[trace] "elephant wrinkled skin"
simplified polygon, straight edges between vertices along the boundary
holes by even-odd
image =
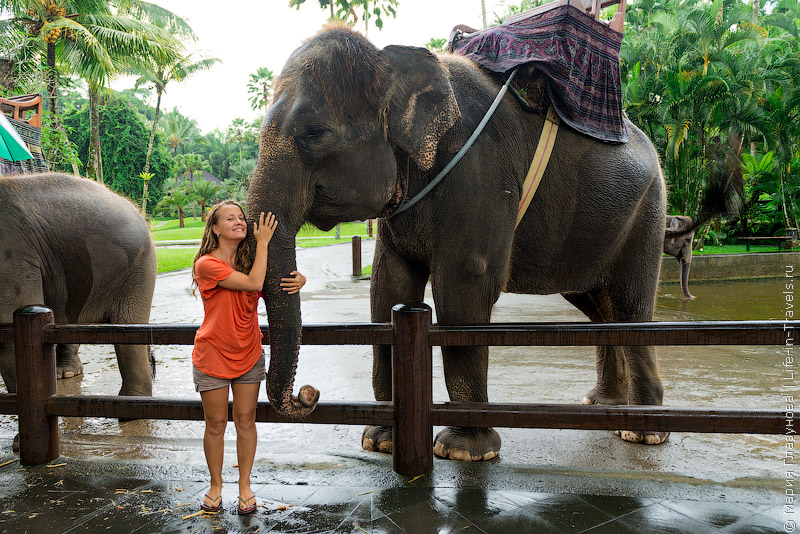
[[[157,270],[155,251],[146,222],[132,203],[101,185],[83,178],[57,174],[0,177],[0,225],[3,229],[0,237],[0,323],[11,323],[14,310],[25,305],[44,305],[53,310],[55,323],[148,323]],[[155,367],[148,346],[118,344],[115,348],[122,381],[120,395],[148,396],[152,394],[152,380]],[[58,345],[56,349],[58,378],[67,378],[82,373],[82,365],[78,355],[78,345]],[[14,344],[0,342],[0,371],[9,392],[16,392]]]
[[[605,145],[562,126],[546,173],[526,215],[514,231],[521,190],[545,117],[525,111],[512,96],[506,96],[473,147],[442,182],[410,210],[379,222],[371,287],[371,315],[374,322],[388,322],[395,303],[422,301],[426,284],[430,279],[439,325],[487,324],[500,291],[533,294],[561,293],[594,322],[648,321],[652,319],[665,230],[665,189],[657,155],[646,135],[628,121],[629,143]],[[438,58],[423,48],[391,46],[379,50],[360,35],[333,25],[293,52],[276,83],[275,96],[261,129],[259,162],[246,201],[251,218],[262,211],[276,213],[280,225],[270,245],[270,265],[264,287],[272,337],[272,350],[267,388],[270,400],[281,413],[300,416],[308,412],[292,396],[300,330],[299,298],[279,291],[279,278],[295,268],[294,235],[306,220],[325,230],[339,222],[384,217],[422,189],[454,156],[474,130],[498,92],[503,80],[464,58],[445,54]],[[597,352],[597,384],[586,396],[586,403],[661,405],[663,391],[654,347],[598,347]],[[487,402],[487,347],[443,347],[445,382],[451,401]],[[444,428],[436,438],[435,451],[438,456],[467,460],[492,459],[500,450],[500,436],[491,428]],[[391,347],[374,347],[373,387],[376,400],[391,400]],[[392,428],[366,427],[361,441],[365,449],[391,451]],[[667,433],[622,431],[622,439],[646,443],[663,443]]]

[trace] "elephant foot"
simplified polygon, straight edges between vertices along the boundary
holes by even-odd
[[[389,426],[366,426],[362,434],[361,443],[364,450],[391,454],[393,449],[392,435],[393,427]]]
[[[495,430],[490,428],[473,428],[447,427],[436,436],[434,447],[434,454],[439,457],[454,460],[471,462],[492,460],[498,456],[501,446],[501,438]]]
[[[67,362],[57,361],[56,371],[56,375],[58,379],[75,377],[83,373],[83,366],[81,361],[76,357]]]
[[[670,432],[652,432],[630,431],[621,431],[619,430],[614,433],[624,441],[634,443],[649,445],[657,445],[662,444],[667,441]]]
[[[597,388],[594,388],[587,392],[581,402],[585,405],[597,404],[604,405],[624,405],[628,404],[627,396],[620,394],[605,395],[597,392]]]

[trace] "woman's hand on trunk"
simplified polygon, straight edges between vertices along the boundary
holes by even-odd
[[[258,223],[254,222],[253,225],[253,235],[257,242],[267,244],[270,242],[275,230],[277,226],[275,215],[270,212],[265,216],[262,211],[260,214]]]
[[[301,288],[305,285],[306,281],[306,277],[297,271],[293,271],[290,273],[291,277],[281,278],[280,288],[289,294],[295,294],[299,292]]]

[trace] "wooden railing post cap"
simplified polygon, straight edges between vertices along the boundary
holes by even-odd
[[[47,314],[53,314],[52,310],[46,307],[39,305],[27,305],[29,306],[24,306],[15,310],[13,315],[14,317]]]
[[[416,302],[409,302],[407,303],[399,303],[392,307],[392,311],[396,313],[420,313],[431,312],[432,308],[428,305],[424,303]]]

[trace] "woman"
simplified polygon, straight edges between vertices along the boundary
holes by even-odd
[[[258,223],[253,223],[253,232],[256,242],[256,254],[251,266],[249,249],[246,242],[247,224],[241,205],[233,201],[225,201],[214,206],[209,213],[202,241],[193,265],[193,285],[200,289],[204,307],[204,320],[196,335],[192,357],[194,382],[201,395],[206,425],[204,436],[204,450],[211,478],[210,489],[204,497],[201,509],[208,512],[218,512],[221,506],[222,470],[224,451],[224,434],[228,418],[228,404],[229,386],[233,393],[233,417],[237,434],[237,450],[239,470],[239,491],[238,514],[245,515],[256,511],[256,498],[250,487],[250,476],[254,460],[257,439],[255,415],[260,384],[265,378],[265,364],[257,312],[258,297],[266,274],[268,246],[277,225],[274,214],[261,212]],[[281,287],[290,294],[297,293],[305,283],[305,276],[294,270],[290,277],[281,279]]]

